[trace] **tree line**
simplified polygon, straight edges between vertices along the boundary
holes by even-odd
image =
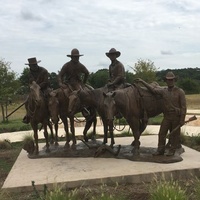
[[[126,82],[133,84],[136,78],[141,78],[149,83],[156,81],[159,85],[163,86],[166,83],[162,80],[168,71],[172,71],[178,78],[177,82],[177,86],[183,89],[186,94],[198,94],[200,91],[200,68],[171,69],[159,70],[154,64],[151,60],[145,60],[139,59],[132,68],[130,65],[130,70],[126,70]],[[0,104],[2,112],[3,118],[7,110],[7,106],[10,101],[16,96],[28,95],[29,91],[28,79],[29,67],[25,67],[19,78],[16,74],[10,67],[10,62],[6,62],[4,59],[0,59]],[[105,86],[109,78],[109,74],[108,69],[103,68],[91,73],[88,79],[87,85],[88,84],[95,88],[99,88]],[[58,72],[50,72],[49,75],[50,86],[53,90],[58,88],[57,76]]]

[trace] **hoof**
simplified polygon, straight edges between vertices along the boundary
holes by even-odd
[[[139,149],[137,149],[133,148],[132,152],[134,156],[136,156],[140,155],[140,153]]]
[[[71,147],[71,149],[76,150],[76,144],[72,144]]]
[[[50,143],[51,145],[54,144],[54,140],[51,140]]]
[[[57,142],[55,142],[55,146],[59,146],[59,143]]]
[[[38,155],[39,153],[38,149],[37,151],[36,149],[33,154],[34,155]]]
[[[70,148],[70,144],[69,143],[65,143],[64,148],[65,149],[66,149]]]
[[[131,146],[134,146],[135,145],[135,141],[134,140],[131,144]]]
[[[135,146],[136,145],[136,141],[134,140],[131,144],[131,146]],[[138,145],[140,146],[140,141],[138,141]]]
[[[50,149],[48,149],[50,148],[46,149],[46,153],[50,153]]]
[[[85,142],[88,142],[88,137],[84,137]]]

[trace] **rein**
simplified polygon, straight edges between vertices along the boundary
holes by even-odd
[[[34,98],[32,97],[34,96],[29,94],[30,102],[29,104],[28,102],[28,110],[30,113],[30,117],[33,118],[36,113],[36,111],[40,106],[41,105],[37,105]],[[32,111],[31,109],[31,105],[34,107]],[[40,95],[42,93],[40,89]]]
[[[82,120],[78,119],[78,117],[74,116],[75,121],[74,119],[74,121],[78,123],[86,122],[86,119]]]
[[[121,128],[120,127],[120,123],[117,125],[113,124],[113,129],[119,131],[123,131],[125,129],[126,125],[122,125],[124,126]],[[119,128],[116,127],[119,126]],[[120,119],[119,120],[120,122]]]
[[[28,111],[30,112],[30,116],[32,119],[35,114],[37,107],[36,105],[34,110],[33,112],[30,108],[30,106],[28,106]]]
[[[33,107],[35,107],[33,111],[31,110],[30,105],[28,102],[28,111],[30,112],[30,116],[32,119],[35,114],[36,110],[38,106],[37,106],[35,102],[34,104],[32,103],[30,104],[34,105],[35,103],[35,106]],[[33,98],[30,99],[31,101],[32,102],[35,100]],[[30,98],[30,94],[29,97]]]

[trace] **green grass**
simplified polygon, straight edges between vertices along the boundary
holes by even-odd
[[[0,149],[2,150],[6,149],[4,150],[8,149],[11,149],[12,147],[12,145],[10,141],[5,139],[6,140],[1,141],[0,139]]]
[[[152,118],[149,118],[148,125],[160,125],[163,118],[163,114],[159,114],[161,115],[158,115]]]
[[[15,120],[10,120],[7,122],[1,122],[0,125],[0,133],[10,132],[23,131],[27,130],[31,130],[31,128],[30,124],[25,124],[19,119],[13,119]]]
[[[13,143],[10,143],[9,147],[8,148],[0,149],[2,155],[4,155],[4,159],[0,158],[0,168],[2,171],[0,172],[8,173],[11,169],[13,165],[13,164],[17,158],[18,155],[22,148],[22,142],[17,142]],[[8,142],[9,143],[8,141],[0,141],[0,143]]]

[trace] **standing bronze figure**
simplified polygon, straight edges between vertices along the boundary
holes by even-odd
[[[175,128],[176,130],[170,136],[170,145],[169,150],[166,155],[169,156],[173,156],[178,145],[179,147],[180,145],[180,127],[185,124],[186,108],[186,102],[185,93],[182,89],[175,86],[175,82],[178,78],[172,73],[174,72],[168,72],[164,78],[164,80],[167,84],[167,87],[163,88],[159,87],[154,87],[143,80],[141,79],[137,79],[138,82],[140,82],[144,85],[155,94],[159,94],[163,97],[164,105],[164,112],[163,110],[164,117],[161,124],[159,132],[158,147],[157,152],[153,155],[164,155],[165,151],[166,136],[167,136],[168,131],[172,132]]]

